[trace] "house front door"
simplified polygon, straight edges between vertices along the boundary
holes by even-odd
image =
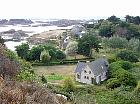
[[[96,79],[95,78],[91,78],[91,84],[96,84]]]

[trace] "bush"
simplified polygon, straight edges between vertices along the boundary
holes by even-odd
[[[47,83],[47,79],[42,75],[41,78],[42,83]]]
[[[107,47],[115,49],[120,48],[118,49],[123,49],[127,47],[128,41],[124,38],[114,36],[108,39],[109,38],[103,38],[103,44],[106,48]]]
[[[111,63],[116,61],[116,56],[115,55],[111,55],[107,57],[110,64]]]
[[[56,58],[62,60],[60,59],[65,59],[66,57],[66,56],[62,51],[58,50],[57,52],[56,50]]]
[[[22,81],[27,81],[31,82],[35,81],[37,77],[34,72],[33,70],[21,70],[21,71],[17,76],[17,80]]]
[[[124,61],[116,61],[118,62],[114,62],[110,64],[109,69],[109,77],[112,78],[117,78],[119,81],[121,85],[123,85],[128,86],[126,85],[131,86],[136,86],[136,80],[131,73],[124,69],[127,69],[127,66],[124,66],[128,64],[128,62]],[[113,86],[113,85],[111,82],[111,85],[109,80],[109,84],[108,82],[109,85],[107,86]],[[116,79],[115,82],[117,82]],[[128,68],[130,68],[129,66]],[[111,81],[112,82],[112,79]]]
[[[120,61],[121,67],[126,70],[128,70],[132,68],[133,66],[131,62],[125,61]]]
[[[112,78],[107,81],[107,86],[106,84],[107,88],[109,88],[113,89],[121,86],[121,85],[120,81],[116,78]]]
[[[140,61],[138,59],[138,55],[134,52],[128,50],[124,50],[122,51],[117,54],[117,58],[119,58],[125,61],[136,62]]]
[[[67,77],[64,81],[64,90],[69,93],[72,92],[74,92],[76,87],[75,86],[74,82],[73,81],[69,76],[68,79]]]
[[[132,75],[131,73],[123,69],[120,69],[116,71],[115,74],[115,78],[117,78],[120,82],[122,85],[127,86],[134,86],[134,88],[137,84],[136,80]]]
[[[115,62],[114,62],[110,64],[109,67],[109,77],[113,78],[116,71],[120,69],[122,69],[122,68],[119,63]]]
[[[122,61],[124,60],[120,61],[117,61],[110,64],[110,68],[112,69],[116,69],[116,70],[120,68],[120,67],[126,70],[127,70],[131,69],[133,65],[132,64],[132,63],[128,61]]]

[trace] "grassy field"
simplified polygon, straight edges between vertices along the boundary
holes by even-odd
[[[38,66],[34,67],[35,71],[35,73],[41,76],[42,75],[43,75],[48,78],[46,79],[50,82],[57,82],[55,83],[60,82],[61,83],[65,77],[70,77],[74,78],[74,71],[76,67],[76,65],[60,65],[56,66]]]

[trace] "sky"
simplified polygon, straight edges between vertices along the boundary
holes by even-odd
[[[101,18],[108,17],[114,15],[118,17],[125,17],[127,14],[135,16],[140,16],[140,8],[139,3],[140,5],[140,0],[0,0],[0,17],[1,19],[4,18],[8,19],[13,18],[23,18],[32,19],[32,18],[36,19],[36,18],[52,19],[65,18],[69,19],[92,18]]]

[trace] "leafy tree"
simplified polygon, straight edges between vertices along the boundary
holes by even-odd
[[[107,20],[110,22],[115,23],[119,22],[120,18],[117,18],[117,17],[113,15],[114,16],[109,17]]]
[[[90,33],[87,34],[83,36],[83,37],[78,40],[78,53],[83,55],[86,56],[91,57],[92,53],[92,48],[96,50],[98,52],[99,52],[99,48],[100,48],[102,47],[98,44],[101,42],[99,38],[95,35]]]
[[[56,60],[57,59],[56,56],[57,58],[56,53],[57,50],[50,49],[49,51],[50,57],[51,55],[51,60]]]
[[[56,59],[61,59],[59,60],[64,59],[66,58],[66,55],[64,54],[65,53],[59,50],[57,50],[56,53]]]
[[[17,52],[18,56],[22,58],[23,59],[28,60],[29,56],[29,45],[26,43],[21,43],[23,44],[15,47],[17,49],[15,51]]]
[[[128,15],[125,16],[126,22],[131,23],[133,19],[133,17]]]
[[[51,56],[50,56],[48,51],[44,50],[41,52],[40,59],[43,63],[48,63],[46,62],[50,61]]]
[[[72,55],[73,56],[74,55],[75,57],[78,50],[78,42],[74,41],[72,42],[70,42],[67,46],[65,52],[67,55]]]
[[[113,36],[113,33],[110,25],[103,25],[105,26],[100,26],[99,31],[99,35],[105,37],[109,37]]]
[[[139,32],[140,28],[139,26],[134,24],[130,24],[128,28],[129,32],[128,35],[129,33],[130,38],[136,37],[134,38],[139,39],[140,39],[140,30]]]
[[[138,61],[138,56],[135,52],[127,50],[122,50],[124,51],[120,51],[117,55],[117,58],[119,58],[126,61],[134,62],[138,62],[139,60]]]
[[[40,56],[41,52],[45,49],[40,45],[36,46],[32,47],[32,48],[29,53],[30,59],[30,60],[34,61],[35,60],[40,60]]]

